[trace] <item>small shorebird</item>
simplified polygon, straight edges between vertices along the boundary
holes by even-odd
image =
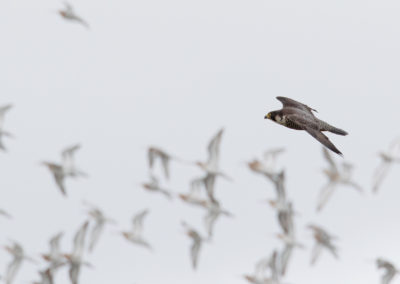
[[[61,165],[54,163],[45,161],[41,163],[48,168],[52,174],[57,185],[63,195],[65,196],[67,195],[65,187],[65,175],[63,169]]]
[[[222,127],[217,133],[210,141],[207,148],[208,152],[208,158],[207,162],[197,161],[193,163],[205,172],[205,176],[203,178],[199,178],[192,181],[198,184],[204,183],[203,184],[207,191],[207,194],[210,200],[215,200],[214,191],[215,180],[217,176],[225,177],[224,178],[231,181],[232,179],[224,173],[220,171],[219,166],[219,154],[220,150],[219,149],[222,136],[224,130]]]
[[[203,208],[208,206],[209,200],[209,199],[203,197],[201,192],[201,186],[205,185],[206,183],[203,178],[197,178],[192,180],[190,186],[190,190],[188,194],[182,193],[178,194],[179,198],[183,201],[190,204],[197,206],[203,207]]]
[[[143,188],[151,192],[158,192],[162,194],[170,200],[172,199],[172,196],[169,190],[165,189],[160,186],[159,181],[155,176],[151,175],[150,178],[150,182],[143,183],[141,184]]]
[[[37,281],[31,283],[33,284],[54,284],[53,276],[50,268],[47,269],[38,271],[40,276],[40,281]]]
[[[159,159],[161,163],[164,173],[166,179],[169,179],[170,175],[169,164],[171,160],[179,160],[179,159],[169,154],[163,150],[157,147],[152,146],[148,148],[147,156],[148,154],[148,162],[149,168],[152,172],[156,159]]]
[[[212,240],[211,239],[213,235],[213,230],[215,223],[219,216],[223,215],[229,217],[233,217],[233,215],[229,212],[223,209],[222,208],[217,200],[212,200],[205,205],[206,210],[207,208],[207,213],[205,217],[204,216],[204,221],[208,235],[208,240]]]
[[[277,177],[281,170],[278,170],[276,164],[277,156],[284,152],[286,150],[283,148],[274,148],[268,150],[264,152],[262,159],[253,159],[252,161],[248,162],[247,163],[248,167],[254,172],[263,175],[268,178],[271,182],[276,183]]]
[[[199,255],[200,250],[205,239],[198,231],[192,228],[184,222],[182,222],[182,226],[185,228],[186,232],[187,235],[192,239],[192,243],[190,251],[192,265],[193,269],[196,269],[197,267]]]
[[[266,257],[261,259],[256,263],[254,273],[252,274],[245,274],[243,277],[249,282],[255,284],[279,284],[279,267],[278,261],[279,257],[277,252],[278,251],[274,250],[270,257]]]
[[[44,161],[40,163],[45,166],[49,169],[52,174],[57,185],[65,197],[67,195],[65,185],[65,178],[70,177],[75,177],[82,176],[86,178],[87,174],[77,169],[75,165],[74,158],[74,154],[80,147],[79,143],[70,147],[65,148],[61,153],[62,155],[62,160],[61,164],[50,162]]]
[[[284,200],[278,201],[269,200],[270,205],[277,210],[278,221],[281,228],[285,234],[288,234],[293,231],[293,218],[294,212],[293,207],[291,202],[289,201]]]
[[[285,275],[292,253],[295,248],[304,248],[304,245],[300,243],[297,241],[293,231],[288,232],[290,233],[281,234],[277,234],[277,237],[283,241],[285,245],[284,248],[280,254],[280,259],[279,257],[280,265],[279,264],[280,271],[280,275]]]
[[[62,232],[61,232],[51,238],[49,242],[50,244],[50,252],[47,254],[42,254],[43,259],[48,262],[49,262],[49,265],[50,273],[53,274],[53,272],[62,266],[66,264],[63,253],[61,252],[59,243],[61,238],[62,238],[63,234]]]
[[[135,215],[134,216],[132,220],[132,227],[131,231],[125,231],[121,232],[124,238],[129,241],[136,244],[143,246],[149,249],[149,250],[153,250],[152,249],[150,245],[143,237],[143,221],[149,212],[149,211],[150,210],[146,209],[141,211]]]
[[[295,215],[291,201],[282,200],[278,203],[273,204],[273,201],[270,201],[271,206],[275,207],[278,212],[278,220],[283,233],[277,234],[277,237],[284,242],[285,246],[280,255],[279,260],[280,264],[279,266],[281,275],[285,275],[288,265],[290,259],[294,248],[303,248],[304,246],[296,240],[295,233],[293,216]]]
[[[203,186],[206,191],[207,196],[209,200],[215,200],[214,194],[215,190],[215,186],[216,176],[215,174],[207,173],[206,174],[206,175],[202,177],[193,179],[191,182],[191,188],[199,188]]]
[[[391,143],[387,152],[380,152],[379,155],[381,159],[381,163],[377,168],[375,171],[373,178],[373,192],[377,192],[392,165],[395,163],[400,163],[400,139],[397,139]]]
[[[64,19],[77,22],[81,24],[87,28],[89,28],[89,27],[88,23],[79,16],[76,13],[72,6],[72,5],[67,2],[64,2],[64,9],[60,9],[58,12]]]
[[[263,160],[255,159],[247,163],[248,167],[254,172],[262,175],[268,178],[274,185],[276,190],[277,196],[277,200],[285,200],[286,196],[284,184],[285,178],[285,174],[284,170],[277,170],[275,164],[276,155],[283,152],[282,148],[277,150],[272,150],[265,152]]]
[[[322,170],[328,178],[328,182],[322,189],[320,193],[317,205],[317,211],[322,210],[335,190],[337,185],[341,184],[350,186],[362,193],[362,188],[356,183],[352,180],[352,170],[353,166],[345,162],[342,163],[341,168],[336,164],[328,151],[324,148],[322,148],[324,157],[329,164],[329,168]]]
[[[116,221],[105,216],[102,210],[101,210],[97,207],[86,202],[83,203],[90,208],[88,212],[87,212],[89,216],[93,219],[95,223],[92,229],[91,228],[89,239],[90,239],[89,244],[89,251],[92,252],[95,246],[98,242],[106,224],[108,223],[111,224],[116,224]]]
[[[65,176],[78,177],[78,176],[87,177],[87,174],[81,171],[76,167],[74,158],[75,152],[81,148],[81,144],[77,144],[66,148],[62,151],[62,168]]]
[[[32,262],[34,262],[34,260],[26,255],[21,245],[18,243],[14,241],[12,245],[13,246],[4,246],[4,249],[12,255],[13,257],[12,261],[8,264],[6,272],[4,277],[4,281],[6,284],[10,284],[14,282],[15,277],[19,270],[22,264],[23,260],[28,260]]]
[[[292,129],[299,130],[304,130],[326,147],[337,154],[342,155],[342,154],[328,138],[321,131],[328,131],[340,135],[347,135],[348,133],[341,129],[335,127],[315,117],[312,111],[316,111],[315,110],[306,105],[292,99],[284,97],[276,97],[283,105],[282,109],[280,110],[270,112],[263,118],[269,119],[279,124]]]
[[[328,250],[333,254],[335,258],[338,258],[337,251],[337,247],[332,244],[332,240],[336,238],[334,237],[327,232],[325,230],[318,226],[310,224],[307,228],[312,229],[315,242],[315,244],[312,252],[311,265],[314,265],[322,251],[323,247],[324,248]]]
[[[253,160],[247,163],[248,167],[254,172],[263,175],[268,178],[271,182],[276,183],[278,178],[278,172],[275,171],[268,167],[263,161],[256,159]]]
[[[73,249],[71,254],[63,254],[69,265],[69,276],[72,284],[78,284],[78,280],[80,272],[81,266],[83,265],[91,267],[89,263],[83,261],[83,258],[85,239],[89,222],[87,221],[82,224],[78,231],[76,233],[73,242]]]
[[[378,269],[382,269],[385,271],[381,279],[381,284],[388,284],[392,281],[396,274],[400,273],[400,271],[390,262],[386,260],[381,258],[377,258],[376,260],[376,264]]]
[[[220,144],[222,137],[222,136],[224,129],[220,129],[217,133],[211,140],[208,145],[207,150],[208,148],[208,158],[207,162],[204,162],[198,161],[194,163],[198,166],[208,174],[211,174],[215,176],[221,176],[229,180],[231,180],[231,178],[229,177],[224,173],[220,171],[219,166],[219,162]]]

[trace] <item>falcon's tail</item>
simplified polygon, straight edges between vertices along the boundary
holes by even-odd
[[[331,126],[331,128],[327,129],[328,131],[339,135],[343,135],[344,136],[349,134],[345,131],[341,129]]]
[[[343,135],[344,136],[348,134],[347,132],[339,128],[333,126],[323,121],[320,121],[322,127],[321,131],[328,131],[339,135]]]

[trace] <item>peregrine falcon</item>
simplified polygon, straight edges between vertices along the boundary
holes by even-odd
[[[315,117],[312,111],[316,111],[308,106],[292,99],[278,96],[277,99],[283,104],[283,108],[280,110],[270,112],[263,118],[270,119],[277,123],[292,129],[299,130],[305,130],[312,136],[329,149],[342,156],[342,154],[327,137],[321,131],[327,131],[341,135],[347,135],[348,133],[343,130],[330,125],[327,123]]]

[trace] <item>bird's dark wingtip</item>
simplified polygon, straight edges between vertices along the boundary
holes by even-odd
[[[339,151],[336,147],[332,147],[334,148],[327,148],[329,149],[333,152],[342,157],[343,157],[343,153]]]

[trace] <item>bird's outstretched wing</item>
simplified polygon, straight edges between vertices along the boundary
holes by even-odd
[[[306,131],[312,136],[329,149],[336,153],[340,155],[343,155],[335,146],[329,139],[328,137],[324,135],[321,131],[319,131],[317,126],[314,122],[309,120],[305,117],[300,115],[294,114],[290,115],[287,115],[286,119],[288,123],[292,123],[297,125],[302,129]]]
[[[78,231],[76,233],[73,242],[73,250],[72,255],[78,258],[80,258],[81,257],[83,253],[84,247],[85,238],[89,222],[87,220],[86,222],[82,224]]]
[[[201,240],[197,239],[193,239],[193,243],[190,250],[192,265],[193,269],[196,269],[197,267],[198,260],[200,248],[201,248]]]
[[[292,107],[300,109],[305,111],[313,115],[312,111],[318,112],[317,111],[304,104],[289,98],[285,97],[277,96],[279,97],[275,97],[283,104],[283,107]]]
[[[93,228],[90,235],[89,251],[93,251],[94,248],[97,243],[104,228],[104,222],[97,222]]]
[[[314,265],[316,262],[322,251],[322,246],[317,241],[314,245],[312,252],[311,263],[311,265]]]
[[[318,198],[317,209],[317,211],[321,211],[328,201],[332,195],[336,188],[334,183],[330,182],[321,190],[321,191]]]
[[[343,155],[335,146],[329,139],[329,138],[319,131],[309,127],[307,127],[303,130],[305,130],[312,136],[325,146],[334,152],[340,155]]]
[[[10,103],[9,105],[5,105],[0,107],[0,127],[1,131],[3,129],[4,119],[5,114],[8,110],[12,108],[12,106]]]
[[[280,259],[280,266],[281,272],[280,270],[281,275],[285,275],[286,271],[287,271],[287,267],[291,256],[292,255],[293,247],[292,245],[286,245],[284,249],[281,254]]]
[[[63,232],[61,232],[59,233],[50,239],[49,244],[50,242],[50,254],[54,256],[57,256],[61,254],[61,252],[59,244],[60,240],[63,235]]]
[[[74,11],[72,5],[68,2],[65,1],[64,4],[66,12],[67,10],[69,13],[73,13]]]
[[[148,208],[136,214],[132,219],[132,225],[133,231],[135,235],[139,235],[142,233],[143,227],[143,221],[146,216],[149,212]]]
[[[224,129],[223,128],[219,130],[217,134],[213,137],[208,146],[208,152],[209,156],[208,159],[208,163],[212,168],[216,169],[218,168],[219,152],[219,147],[222,137],[223,131]]]
[[[59,188],[64,196],[66,196],[66,191],[64,183],[64,176],[60,171],[56,171],[52,173],[54,174],[53,175],[56,183]]]

